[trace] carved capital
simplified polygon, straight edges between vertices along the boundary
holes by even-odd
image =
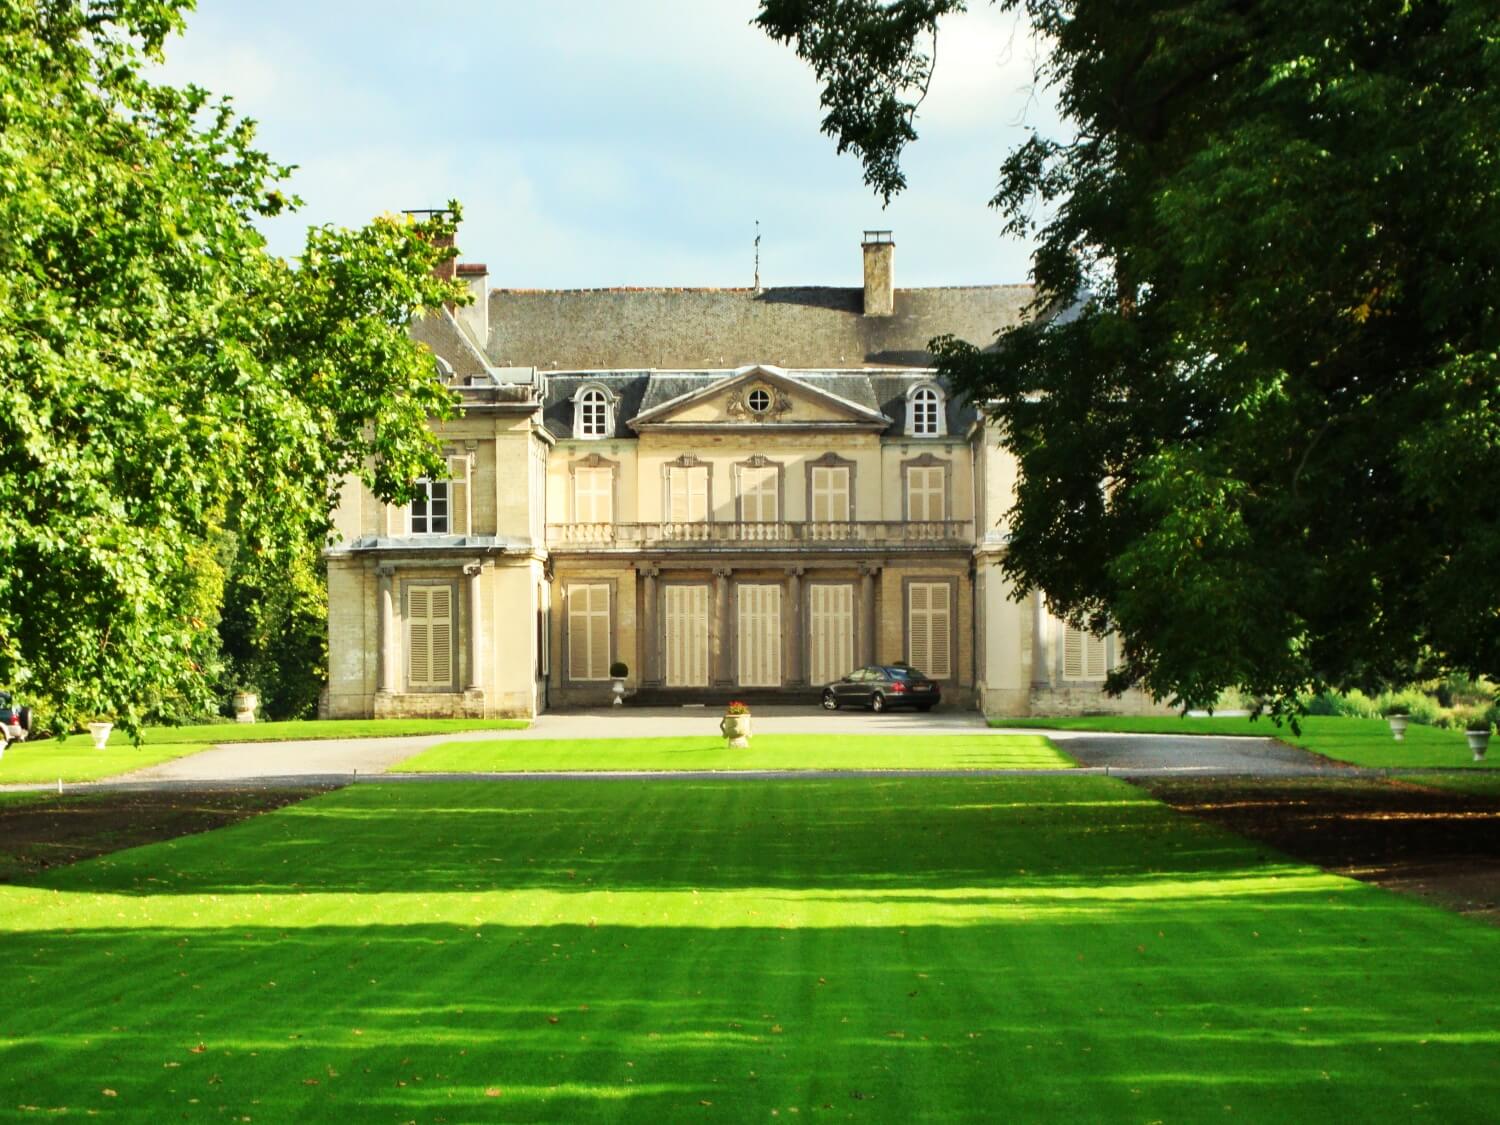
[[[389,564],[376,565],[375,572],[380,579],[389,579],[393,577],[396,572],[396,566]]]
[[[732,574],[734,570],[730,567],[716,567],[712,569],[712,574],[717,578],[723,580],[727,580]]]
[[[805,572],[805,567],[799,566],[791,566],[784,569],[788,577],[801,577]]]
[[[478,577],[482,571],[484,564],[480,561],[475,561],[464,564],[462,569],[465,576],[472,578]]]

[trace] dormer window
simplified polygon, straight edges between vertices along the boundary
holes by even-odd
[[[945,432],[943,395],[938,387],[930,383],[916,385],[908,394],[908,419],[907,430],[908,436],[940,436]]]
[[[585,385],[574,398],[574,437],[580,439],[597,439],[613,436],[613,414],[614,400],[607,390],[597,385]]]

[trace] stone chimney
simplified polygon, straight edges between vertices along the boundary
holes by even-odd
[[[863,314],[868,317],[887,317],[894,314],[894,285],[893,266],[894,244],[891,230],[866,230],[863,234],[864,297]]]
[[[486,348],[488,331],[488,267],[481,263],[458,263],[456,267],[457,280],[465,284],[473,300],[471,304],[454,308],[455,315],[461,324],[466,327],[480,348]]]

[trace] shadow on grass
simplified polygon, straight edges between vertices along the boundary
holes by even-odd
[[[613,783],[445,783],[421,786],[359,786],[215,834],[210,841],[185,840],[57,871],[33,883],[52,888],[140,895],[189,894],[452,892],[609,889],[618,891],[745,888],[936,888],[991,883],[1091,886],[1113,878],[1150,881],[1237,873],[1266,852],[1200,823],[1180,818],[1124,785],[1103,779],[1032,779],[806,783],[752,786],[741,782],[675,783],[666,789]]]

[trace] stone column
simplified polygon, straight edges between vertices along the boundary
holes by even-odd
[[[640,618],[641,622],[640,641],[641,663],[640,675],[642,687],[659,687],[661,683],[660,658],[660,641],[657,623],[658,613],[658,583],[659,567],[644,567],[638,571],[643,579],[643,592]]]
[[[717,687],[733,686],[730,638],[731,634],[729,581],[733,568],[713,568],[714,582],[714,604],[713,617],[714,625],[710,640],[710,657],[712,665],[711,683]]]
[[[876,662],[876,650],[875,576],[880,568],[863,563],[860,567],[861,585],[860,596],[861,636],[859,662],[862,667]]]
[[[376,687],[377,693],[392,693],[395,689],[393,650],[396,630],[393,584],[394,566],[377,566],[376,571],[378,582],[378,606],[379,612],[377,646],[377,674]]]
[[[806,678],[803,671],[804,629],[802,606],[802,578],[804,567],[789,567],[786,572],[785,590],[789,605],[784,607],[783,616],[789,635],[788,639],[785,684],[790,687],[806,686]]]
[[[468,598],[468,669],[465,687],[466,691],[480,691],[483,686],[483,653],[482,602],[481,579],[484,564],[477,561],[464,565],[463,572],[467,580]]]

